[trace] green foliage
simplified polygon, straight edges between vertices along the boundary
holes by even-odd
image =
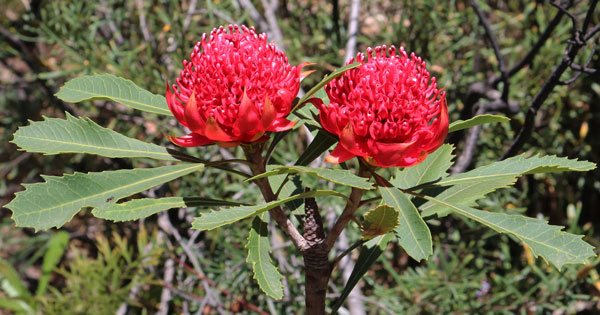
[[[487,114],[481,114],[483,115],[478,115],[465,121],[461,120],[457,120],[453,122],[449,125],[449,133],[479,125],[496,122],[506,122],[510,121],[510,118],[503,116]]]
[[[333,144],[337,143],[337,139],[328,133],[320,130],[306,149],[300,156],[296,161],[295,165],[303,166],[307,166],[309,164],[331,147]]]
[[[96,217],[117,222],[136,220],[147,217],[156,213],[174,208],[193,207],[232,206],[237,206],[241,204],[234,202],[198,197],[166,197],[157,199],[147,198],[137,199],[121,203],[114,203],[108,207],[96,208],[91,212]]]
[[[248,179],[247,181],[255,180],[256,179],[277,175],[293,173],[304,173],[313,176],[338,184],[364,189],[372,189],[373,185],[365,178],[354,175],[350,170],[344,170],[325,168],[312,168],[300,166],[285,166],[271,165],[271,169],[264,173],[260,174]]]
[[[353,270],[337,301],[332,305],[331,309],[332,309],[331,313],[335,314],[352,290],[369,269],[377,260],[387,247],[389,241],[393,239],[393,233],[388,233],[390,234],[381,235],[374,238],[365,243],[356,262],[355,268]]]
[[[240,206],[211,211],[203,214],[199,217],[196,217],[192,223],[192,228],[199,230],[210,230],[250,217],[255,216],[276,207],[291,201],[298,199],[323,196],[336,196],[344,198],[348,198],[346,196],[338,192],[330,190],[313,190],[311,191],[305,192],[282,199],[255,206]]]
[[[17,144],[24,151],[48,154],[71,153],[80,153],[95,154],[112,158],[121,157],[144,157],[164,160],[177,161],[177,159],[163,147],[124,136],[110,129],[101,127],[88,118],[76,118],[66,112],[66,120],[55,118],[47,118],[40,122],[31,122],[29,126],[19,128],[14,135],[13,143]]]
[[[193,172],[203,170],[203,164],[183,164],[178,165],[144,169],[122,170],[87,174],[77,173],[61,177],[49,176],[43,176],[45,183],[25,184],[26,190],[22,192],[17,193],[15,199],[5,206],[13,211],[13,218],[18,226],[32,227],[39,231],[53,227],[59,227],[70,220],[83,207],[101,208],[110,206],[122,198],[132,195]]]
[[[419,213],[417,209],[407,196],[399,190],[393,187],[380,187],[379,189],[384,203],[390,205],[398,211],[399,215],[399,225],[394,231],[398,239],[399,243],[412,258],[418,261],[428,258],[432,252],[432,243],[431,232]]]
[[[246,247],[248,250],[248,256],[246,261],[252,265],[254,276],[262,290],[268,295],[276,299],[281,299],[283,296],[283,287],[281,281],[284,278],[273,264],[269,255],[271,250],[270,241],[268,237],[268,221],[269,217],[268,213],[264,212],[256,216],[253,221]]]
[[[143,249],[148,245],[146,233],[144,229],[138,235],[138,246],[135,250],[129,245],[127,240],[115,234],[111,235],[116,244],[113,248],[106,238],[101,237],[96,240],[97,244],[98,254],[95,258],[73,247],[72,249],[74,256],[70,262],[68,269],[63,267],[59,268],[57,272],[66,279],[65,287],[61,289],[51,287],[50,293],[39,299],[45,314],[114,314],[124,301],[130,301],[129,293],[133,287],[152,284],[155,276],[144,270],[145,267],[156,265],[161,252],[160,247],[152,246],[150,251]]]
[[[399,225],[399,214],[396,209],[387,205],[380,205],[375,208],[370,210],[365,213],[363,222],[362,222],[360,227],[362,235],[364,239],[371,239],[377,236],[389,233],[390,232]]]
[[[535,257],[541,256],[545,260],[555,266],[560,270],[564,264],[583,264],[588,262],[588,258],[595,256],[592,246],[581,239],[583,237],[560,231],[564,227],[548,225],[544,220],[531,218],[516,214],[495,213],[476,209],[464,206],[452,204],[432,197],[424,197],[428,200],[449,207],[453,213],[472,219],[493,229],[499,233],[505,233],[513,235],[525,244],[530,248]]]
[[[44,294],[48,286],[50,280],[50,276],[52,272],[57,266],[61,259],[64,253],[69,242],[70,237],[68,233],[63,231],[60,231],[52,236],[48,245],[48,249],[44,255],[43,262],[41,270],[42,274],[39,280],[38,285],[36,292],[36,296],[40,296]]]
[[[118,102],[122,104],[140,110],[164,115],[173,116],[168,108],[165,96],[153,94],[146,90],[137,86],[132,81],[108,74],[101,75],[97,74],[90,76],[84,76],[73,79],[67,82],[55,95],[63,101],[72,102],[79,102],[87,100],[108,100]]]
[[[428,155],[424,161],[412,167],[406,168],[397,168],[394,178],[389,182],[398,188],[407,189],[443,178],[447,176],[447,171],[452,164],[452,160],[454,156],[452,153],[453,149],[452,145],[444,144],[434,152]]]

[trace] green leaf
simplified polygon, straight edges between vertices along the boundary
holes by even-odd
[[[458,184],[447,189],[435,197],[436,199],[450,203],[471,206],[475,205],[477,200],[482,198],[486,195],[498,189],[507,187],[513,185],[518,177],[511,175],[504,175],[502,176],[495,176],[487,178],[483,177],[475,182],[469,182]],[[444,217],[450,213],[450,209],[441,204],[435,203],[428,201],[420,207],[423,217],[427,217],[435,215],[439,217]]]
[[[17,272],[7,260],[0,258],[0,289],[9,297],[14,298],[18,297],[23,298],[29,298],[30,294]]]
[[[302,166],[307,166],[333,145],[339,141],[327,132],[320,130],[306,149],[301,155],[295,163],[295,165]]]
[[[173,116],[168,107],[165,96],[154,94],[138,86],[130,80],[125,79],[109,74],[96,74],[75,78],[65,83],[55,95],[63,101],[76,103],[87,100],[106,100],[118,102],[124,105],[140,110],[164,115]]]
[[[338,192],[329,190],[315,190],[291,196],[291,197],[269,202],[265,204],[250,206],[243,206],[221,209],[202,214],[200,217],[196,217],[192,224],[192,229],[205,230],[211,230],[249,217],[254,216],[293,200],[311,197],[328,196],[338,196],[343,198],[347,198],[346,196]]]
[[[380,205],[375,208],[368,211],[364,216],[364,220],[362,223],[360,228],[364,239],[370,239],[376,236],[386,234],[390,232],[399,225],[399,214],[396,209],[387,205]]]
[[[136,199],[122,203],[115,203],[108,207],[95,209],[91,212],[96,217],[117,222],[136,220],[150,216],[156,213],[174,208],[193,207],[231,206],[237,206],[241,203],[197,197],[166,197],[157,199],[149,198]]]
[[[203,170],[203,164],[185,164],[152,168],[110,171],[90,173],[77,173],[60,177],[42,175],[46,182],[33,184],[24,184],[25,190],[17,193],[15,198],[4,207],[11,209],[13,213],[12,217],[18,226],[25,227],[32,227],[38,230],[45,230],[52,227],[59,227],[68,221],[83,207],[101,208],[110,206],[119,199],[135,194],[193,172]]]
[[[414,205],[404,193],[393,187],[379,187],[380,192],[382,197],[383,203],[391,206],[397,210],[399,214],[399,226],[394,229],[400,245],[402,246],[409,256],[418,261],[428,258],[433,253],[432,244],[432,237],[429,229]]]
[[[345,72],[351,69],[356,68],[362,65],[361,63],[352,63],[354,64],[347,65],[338,69],[327,76],[320,82],[312,88],[298,101],[297,105],[293,108],[291,112],[295,112],[298,109],[310,98],[321,89],[328,83],[334,79],[340,76]]]
[[[272,166],[273,169],[264,173],[255,176],[246,180],[247,181],[251,181],[255,179],[284,174],[293,173],[304,173],[332,182],[343,185],[364,189],[373,189],[373,184],[369,182],[367,178],[354,175],[351,171],[347,170],[323,168],[312,168],[301,166]]]
[[[594,163],[561,157],[551,156],[540,156],[538,155],[526,158],[524,153],[521,155],[487,165],[464,173],[453,175],[444,179],[436,184],[446,186],[467,183],[476,183],[483,179],[488,179],[492,177],[519,176],[529,174],[554,172],[577,171],[589,171],[596,167]]]
[[[549,225],[546,221],[515,214],[500,213],[484,211],[461,205],[454,204],[431,197],[425,196],[427,200],[444,205],[446,207],[450,208],[452,212],[478,222],[487,226],[500,233],[504,233],[509,234],[517,238],[527,245],[536,258],[541,256],[545,261],[554,265],[560,270],[564,264],[581,264],[585,263],[589,257],[595,256],[592,246],[582,240],[582,236],[575,235],[561,231],[563,227],[559,226]]]
[[[36,291],[36,296],[40,296],[44,295],[48,286],[50,279],[51,274],[55,267],[57,266],[61,259],[69,242],[70,237],[68,233],[64,231],[60,231],[53,235],[49,243],[49,247],[44,256],[42,267],[42,275],[41,275],[38,283],[38,287]]]
[[[426,183],[434,181],[447,176],[447,171],[452,164],[453,154],[452,155],[453,146],[448,144],[444,144],[434,152],[428,155],[424,161],[414,166],[402,169],[397,168],[395,176],[390,182],[395,186],[403,189],[407,189]]]
[[[436,183],[436,185],[443,186],[454,186],[436,196],[437,199],[451,203],[470,206],[475,205],[475,201],[482,198],[487,194],[501,188],[507,187],[513,184],[519,176],[527,174],[570,171],[586,171],[595,168],[595,164],[585,161],[580,161],[552,156],[534,156],[527,158],[524,154],[501,161],[493,163],[461,174],[452,175]],[[440,204],[436,204],[431,202],[426,202],[420,209],[424,218],[435,214],[439,217],[446,216],[449,212],[448,208]]]
[[[66,112],[66,120],[55,118],[46,118],[40,122],[33,122],[28,126],[19,128],[15,133],[12,142],[25,151],[43,153],[48,155],[63,153],[80,153],[95,154],[108,157],[143,157],[174,161],[178,160],[163,147],[127,137],[109,129],[101,127],[88,118],[76,118]]]
[[[374,238],[365,243],[356,262],[355,266],[345,286],[342,291],[340,296],[333,305],[331,314],[336,314],[338,309],[344,302],[352,290],[369,269],[378,259],[386,248],[389,241],[393,238],[393,233],[388,233],[390,234],[381,235]]]
[[[465,121],[461,120],[453,121],[449,126],[449,133],[479,125],[496,122],[505,122],[510,121],[510,118],[504,116],[487,114],[482,114],[484,115],[479,115]]]
[[[264,212],[254,218],[246,247],[248,250],[247,262],[251,263],[254,276],[263,292],[275,299],[281,299],[283,296],[283,286],[281,280],[284,278],[273,264],[269,255],[271,251],[268,235],[268,213]]]

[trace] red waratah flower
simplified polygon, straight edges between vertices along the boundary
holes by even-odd
[[[265,131],[282,131],[292,128],[295,123],[284,118],[290,113],[291,105],[299,90],[301,79],[313,71],[301,72],[301,68],[308,63],[293,66],[289,65],[287,57],[271,43],[267,43],[266,34],[256,34],[255,29],[244,26],[231,25],[227,28],[221,27],[212,31],[209,36],[203,34],[190,56],[190,61],[183,60],[184,69],[173,86],[173,93],[167,84],[166,94],[167,102],[170,110],[178,121],[191,130],[190,134],[178,138],[169,137],[171,141],[177,145],[187,147],[208,145],[215,143],[227,147],[266,140]]]
[[[448,114],[445,93],[437,88],[436,80],[425,68],[425,62],[413,54],[409,57],[402,47],[396,56],[396,48],[392,46],[389,50],[389,56],[386,55],[386,45],[374,49],[367,49],[368,61],[361,52],[355,60],[363,65],[346,72],[326,85],[325,89],[330,101],[330,105],[325,105],[321,102],[314,102],[319,110],[321,124],[329,132],[339,136],[340,141],[337,146],[326,159],[329,163],[340,163],[357,155],[373,165],[386,167],[393,166],[407,167],[420,163],[429,154],[441,146],[448,132]],[[355,62],[351,59],[348,64]]]

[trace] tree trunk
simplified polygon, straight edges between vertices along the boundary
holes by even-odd
[[[309,249],[303,253],[305,269],[305,288],[306,314],[315,315],[325,314],[325,304],[328,281],[332,270],[331,265],[328,260],[328,256],[325,243],[321,243]]]

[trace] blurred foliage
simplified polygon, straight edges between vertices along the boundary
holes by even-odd
[[[182,134],[174,120],[134,111],[106,101],[87,102],[75,107],[52,96],[64,81],[81,74],[110,73],[127,78],[155,93],[163,93],[165,81],[173,82],[197,39],[217,25],[233,23],[261,26],[266,20],[255,21],[240,1],[113,1],[28,1],[10,0],[0,3],[0,206],[9,202],[22,183],[41,181],[39,174],[57,175],[77,171],[98,171],[156,164],[149,160],[134,161],[79,155],[44,156],[20,152],[9,142],[16,128],[42,116],[63,117],[65,111],[91,118],[99,124],[140,140],[165,144],[167,134]],[[171,310],[177,312],[216,312],[201,301],[211,295],[218,311],[249,312],[248,302],[270,313],[292,313],[302,310],[303,282],[299,272],[301,259],[279,235],[273,235],[274,257],[287,281],[284,301],[274,301],[260,292],[245,261],[246,221],[202,234],[187,230],[194,211],[174,210],[167,215],[179,233],[153,233],[143,247],[126,245],[139,241],[138,225],[105,223],[82,212],[63,228],[71,235],[71,244],[52,277],[49,289],[38,301],[45,313],[72,311],[112,313],[125,301],[133,312],[154,312],[161,299],[161,282],[167,260],[188,255],[180,245],[187,243],[199,266],[180,260],[173,283],[180,289],[172,292]],[[436,256],[424,265],[410,260],[395,243],[364,281],[363,290],[371,313],[390,311],[401,313],[441,312],[484,313],[572,313],[584,310],[597,310],[600,283],[597,266],[575,267],[559,272],[538,261],[530,261],[527,251],[505,236],[498,236],[459,219],[449,218],[430,222],[435,240]],[[403,46],[424,58],[433,74],[448,93],[451,121],[473,112],[464,105],[470,84],[498,75],[498,64],[477,18],[467,1],[362,1],[359,21],[358,52],[379,44]],[[584,234],[591,244],[599,245],[600,170],[583,175],[573,174],[527,176],[513,188],[494,193],[482,206],[488,210],[509,209],[549,218],[551,223],[566,225],[570,232]],[[600,139],[593,134],[600,126],[600,82],[598,74],[583,77],[571,85],[557,87],[539,112],[533,139],[525,146],[526,151],[574,157],[600,163]],[[350,1],[281,1],[275,11],[284,41],[277,43],[284,48],[292,64],[309,61],[318,63],[311,67],[318,70],[302,83],[305,90],[343,63]],[[527,107],[562,56],[570,33],[571,22],[565,17],[530,65],[511,78],[509,98],[517,101],[522,109],[508,124],[485,126],[480,138],[474,165],[489,163],[500,156],[522,124]],[[530,49],[558,10],[544,1],[477,1],[489,17],[507,66],[513,66]],[[35,292],[52,232],[38,234],[12,227],[9,210],[0,211],[0,257],[16,268],[29,292]],[[250,202],[258,200],[257,188],[241,182],[241,177],[209,169],[201,175],[190,176],[150,191],[148,196],[193,195]],[[309,135],[301,129],[296,136],[285,139],[273,157],[280,163],[291,162],[304,149]],[[215,146],[189,149],[192,154],[207,160],[241,155],[240,150],[226,150]],[[590,4],[578,0],[571,12],[580,17]],[[153,231],[160,225],[155,216],[139,224]],[[322,210],[341,211],[340,206],[327,199],[322,203]],[[335,270],[333,294],[343,286],[339,271]],[[347,233],[351,241],[361,238],[357,228],[352,226]],[[577,58],[579,63],[588,58],[592,47],[585,47]],[[261,1],[253,1],[260,15],[264,12]],[[136,285],[142,289],[130,299],[130,293]],[[591,65],[598,69],[600,62],[596,54]],[[462,142],[460,137],[456,144],[460,153]],[[0,298],[6,297],[6,290],[0,290]]]

